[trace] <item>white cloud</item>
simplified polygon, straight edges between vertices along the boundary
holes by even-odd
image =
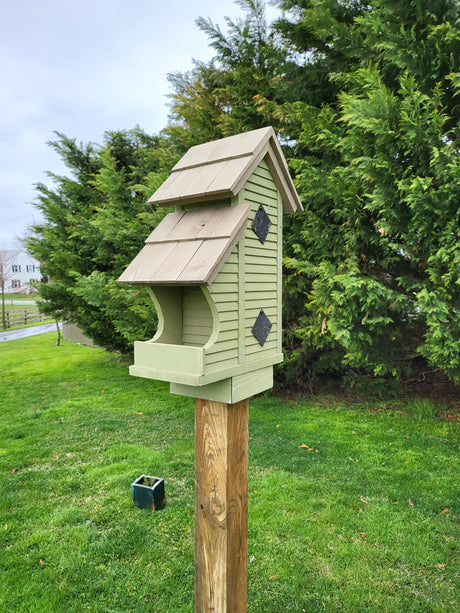
[[[3,4],[0,25],[0,78],[3,85],[0,91],[0,246],[15,236],[23,234],[37,212],[30,203],[34,198],[34,184],[47,181],[45,171],[62,172],[62,163],[46,143],[54,138],[55,130],[80,141],[101,143],[104,131],[133,128],[137,124],[149,133],[159,132],[167,123],[168,73],[192,68],[192,58],[206,60],[212,56],[205,36],[194,24],[198,16],[210,17],[216,23],[224,25],[224,16],[236,17],[241,14],[240,8],[228,0],[79,0],[17,0]]]

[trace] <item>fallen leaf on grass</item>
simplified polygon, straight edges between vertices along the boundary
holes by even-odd
[[[414,506],[413,501],[412,503],[411,499],[408,499],[408,504],[412,507]]]
[[[448,510],[448,508],[444,508],[439,514],[441,515],[445,514]]]
[[[40,559],[40,564],[43,566],[45,566],[49,564],[47,563],[42,559]]]
[[[19,469],[18,468],[14,468],[11,472],[12,474],[16,474],[14,473],[18,472]]]
[[[135,414],[140,416],[143,415],[143,412],[135,411],[134,412]]]
[[[438,566],[436,567],[441,568],[443,568],[447,565],[444,563],[440,563],[436,565]]]
[[[308,450],[306,451],[309,452],[314,451],[315,453],[319,453],[319,450],[314,448],[310,447],[304,443],[303,443],[297,447],[300,449],[301,448]]]

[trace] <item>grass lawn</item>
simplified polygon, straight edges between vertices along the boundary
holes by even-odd
[[[33,301],[38,300],[40,299],[40,295],[38,293],[34,292],[33,293],[25,294],[5,294],[5,301],[8,303],[12,301]]]
[[[194,400],[169,394],[167,384],[130,377],[125,359],[102,351],[65,342],[55,348],[55,333],[0,344],[0,536],[0,611],[49,613],[112,612],[193,612]],[[248,599],[250,612],[283,613],[331,611],[412,612],[460,611],[460,525],[458,421],[433,418],[427,402],[412,415],[383,402],[349,406],[336,400],[300,399],[296,403],[265,396],[250,401]],[[131,500],[130,483],[142,473],[165,477],[166,508],[156,512],[136,509]]]
[[[40,298],[38,294],[34,293],[34,294],[23,295],[7,294],[5,297],[5,311],[13,315],[23,314],[26,310],[29,314],[37,312],[38,308],[37,304],[27,304],[28,302],[36,300],[36,302]],[[38,321],[34,321],[26,325],[24,325],[24,317],[21,322],[16,325],[12,325],[6,329],[11,330],[17,329],[39,325],[52,322],[52,318],[48,317]],[[11,301],[19,302],[21,304],[11,304]],[[2,321],[0,315],[0,329],[2,329]],[[28,318],[30,322],[30,315]]]

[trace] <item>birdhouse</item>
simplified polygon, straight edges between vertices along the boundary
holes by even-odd
[[[158,330],[153,339],[135,343],[135,360],[129,371],[132,375],[170,382],[171,392],[221,402],[234,403],[273,387],[273,365],[282,361],[281,283],[282,279],[282,215],[302,209],[274,130],[268,127],[192,147],[174,167],[170,176],[148,201],[161,206],[175,206],[175,211],[167,214],[147,239],[143,248],[119,278],[120,282],[146,286],[158,312]]]

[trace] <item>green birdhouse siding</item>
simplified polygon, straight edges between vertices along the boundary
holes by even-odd
[[[281,361],[281,236],[283,208],[280,193],[273,180],[267,164],[263,159],[251,175],[237,196],[232,199],[232,204],[249,203],[251,207],[244,232],[210,285],[177,287],[173,286],[153,287],[151,291],[162,314],[164,329],[149,343],[136,343],[136,362],[140,365],[132,369],[133,374],[161,378],[175,382],[196,385],[199,380],[205,383],[268,366]],[[271,223],[266,239],[262,244],[250,225],[262,203]],[[262,308],[272,325],[265,343],[261,346],[251,330]],[[193,210],[195,205],[185,206],[181,210]]]
[[[213,319],[211,311],[204,295],[199,287],[185,287],[183,290],[183,301],[182,326],[183,344],[190,346],[204,346],[209,339],[213,330]]]
[[[238,286],[238,246],[236,246],[208,290],[217,310],[218,330],[216,341],[206,350],[205,359],[205,367],[208,372],[216,372],[225,368],[239,365],[238,354],[238,320],[239,306],[238,297],[239,293]]]
[[[279,192],[276,187],[267,164],[263,160],[246,183],[239,196],[241,200],[252,204],[249,222],[249,227],[261,203],[272,222],[265,242],[262,244],[252,229],[247,230],[244,247],[246,251],[245,257],[246,261],[244,280],[245,286],[245,356],[247,362],[255,361],[268,356],[281,353],[281,307],[281,241],[282,205]],[[262,347],[252,333],[252,328],[261,308],[273,324],[266,341]]]
[[[208,289],[217,311],[219,324],[219,332],[215,342],[205,349],[205,371],[210,374],[227,368],[272,358],[281,354],[280,315],[280,286],[281,260],[280,256],[281,242],[279,234],[281,228],[282,206],[279,194],[266,163],[263,160],[248,180],[238,196],[238,201],[251,203],[251,209],[245,233]],[[263,245],[250,226],[261,203],[270,217],[271,225],[266,239]],[[265,343],[262,347],[252,333],[252,328],[261,309],[265,312],[273,325]]]

